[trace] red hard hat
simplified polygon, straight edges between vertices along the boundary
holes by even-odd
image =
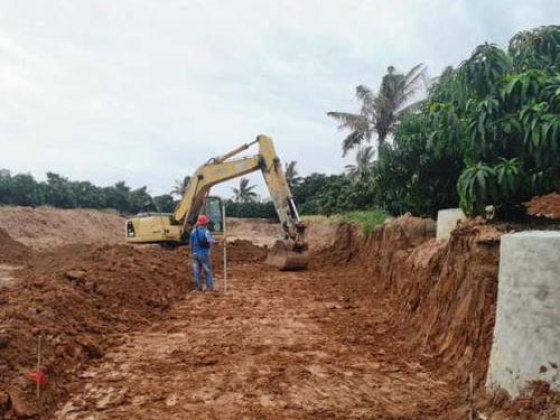
[[[209,224],[210,220],[206,215],[199,215],[197,221],[197,225],[205,225]]]

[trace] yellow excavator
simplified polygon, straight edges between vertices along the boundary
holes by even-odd
[[[261,171],[267,185],[283,231],[283,238],[276,241],[272,247],[265,262],[282,270],[301,270],[307,268],[309,258],[305,232],[306,227],[300,218],[290,192],[280,160],[276,154],[271,137],[260,135],[254,141],[243,145],[221,156],[213,158],[198,168],[185,189],[184,193],[173,214],[157,213],[149,213],[138,215],[127,220],[126,225],[126,241],[133,243],[159,243],[169,246],[188,244],[190,232],[200,214],[206,214],[211,219],[216,237],[219,238],[223,232],[223,219],[221,199],[208,195],[211,187],[219,183],[259,170]],[[258,143],[258,152],[255,156],[241,157],[235,156]]]

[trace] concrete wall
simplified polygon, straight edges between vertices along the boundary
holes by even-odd
[[[453,209],[438,210],[437,225],[436,239],[447,239],[450,237],[450,233],[457,227],[458,222],[466,220],[466,218],[463,212],[460,208],[451,208]]]
[[[505,390],[513,397],[518,396],[527,386],[529,381],[540,380],[550,382],[552,389],[560,390],[560,232],[549,232],[531,231],[502,236],[501,241],[497,308],[493,347],[492,347],[486,386],[491,390],[501,388]]]

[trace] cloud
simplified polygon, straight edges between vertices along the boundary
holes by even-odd
[[[376,88],[388,64],[404,70],[424,61],[435,75],[447,64],[457,65],[478,44],[487,40],[504,45],[516,31],[550,23],[560,10],[558,1],[538,0],[531,2],[516,0],[398,1],[353,0],[347,2],[310,0],[267,2],[252,0],[224,1],[150,1],[146,0],[96,1],[55,0],[51,2],[6,0],[0,6],[0,144],[2,148],[0,166],[42,177],[48,169],[76,179],[88,179],[103,186],[123,179],[136,188],[146,184],[153,193],[167,193],[175,182],[212,156],[226,152],[262,132],[272,135],[282,160],[297,160],[300,172],[340,173],[350,158],[341,159],[340,143],[344,135],[325,114],[328,110],[357,110],[353,94],[355,85],[365,83]],[[217,188],[218,193],[230,195],[229,184]],[[254,175],[262,194],[264,182]]]

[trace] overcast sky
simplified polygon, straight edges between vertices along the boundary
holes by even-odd
[[[193,172],[205,160],[253,139],[259,132],[273,136],[281,160],[296,160],[301,175],[313,172],[340,173],[350,159],[341,159],[342,133],[337,131],[337,123],[324,115],[328,111],[357,111],[354,86],[365,83],[375,89],[389,64],[403,71],[423,61],[433,77],[447,65],[457,65],[481,42],[488,41],[504,45],[517,31],[547,24],[559,24],[560,0],[291,0],[287,1],[243,0],[149,0],[0,0],[0,166],[16,172],[28,172],[43,180],[47,171],[54,171],[75,180],[89,180],[101,186],[124,180],[133,187],[147,186],[154,195],[169,192],[175,180]],[[214,191],[222,195],[231,195],[230,183]],[[251,179],[264,192],[262,177],[253,175]]]

